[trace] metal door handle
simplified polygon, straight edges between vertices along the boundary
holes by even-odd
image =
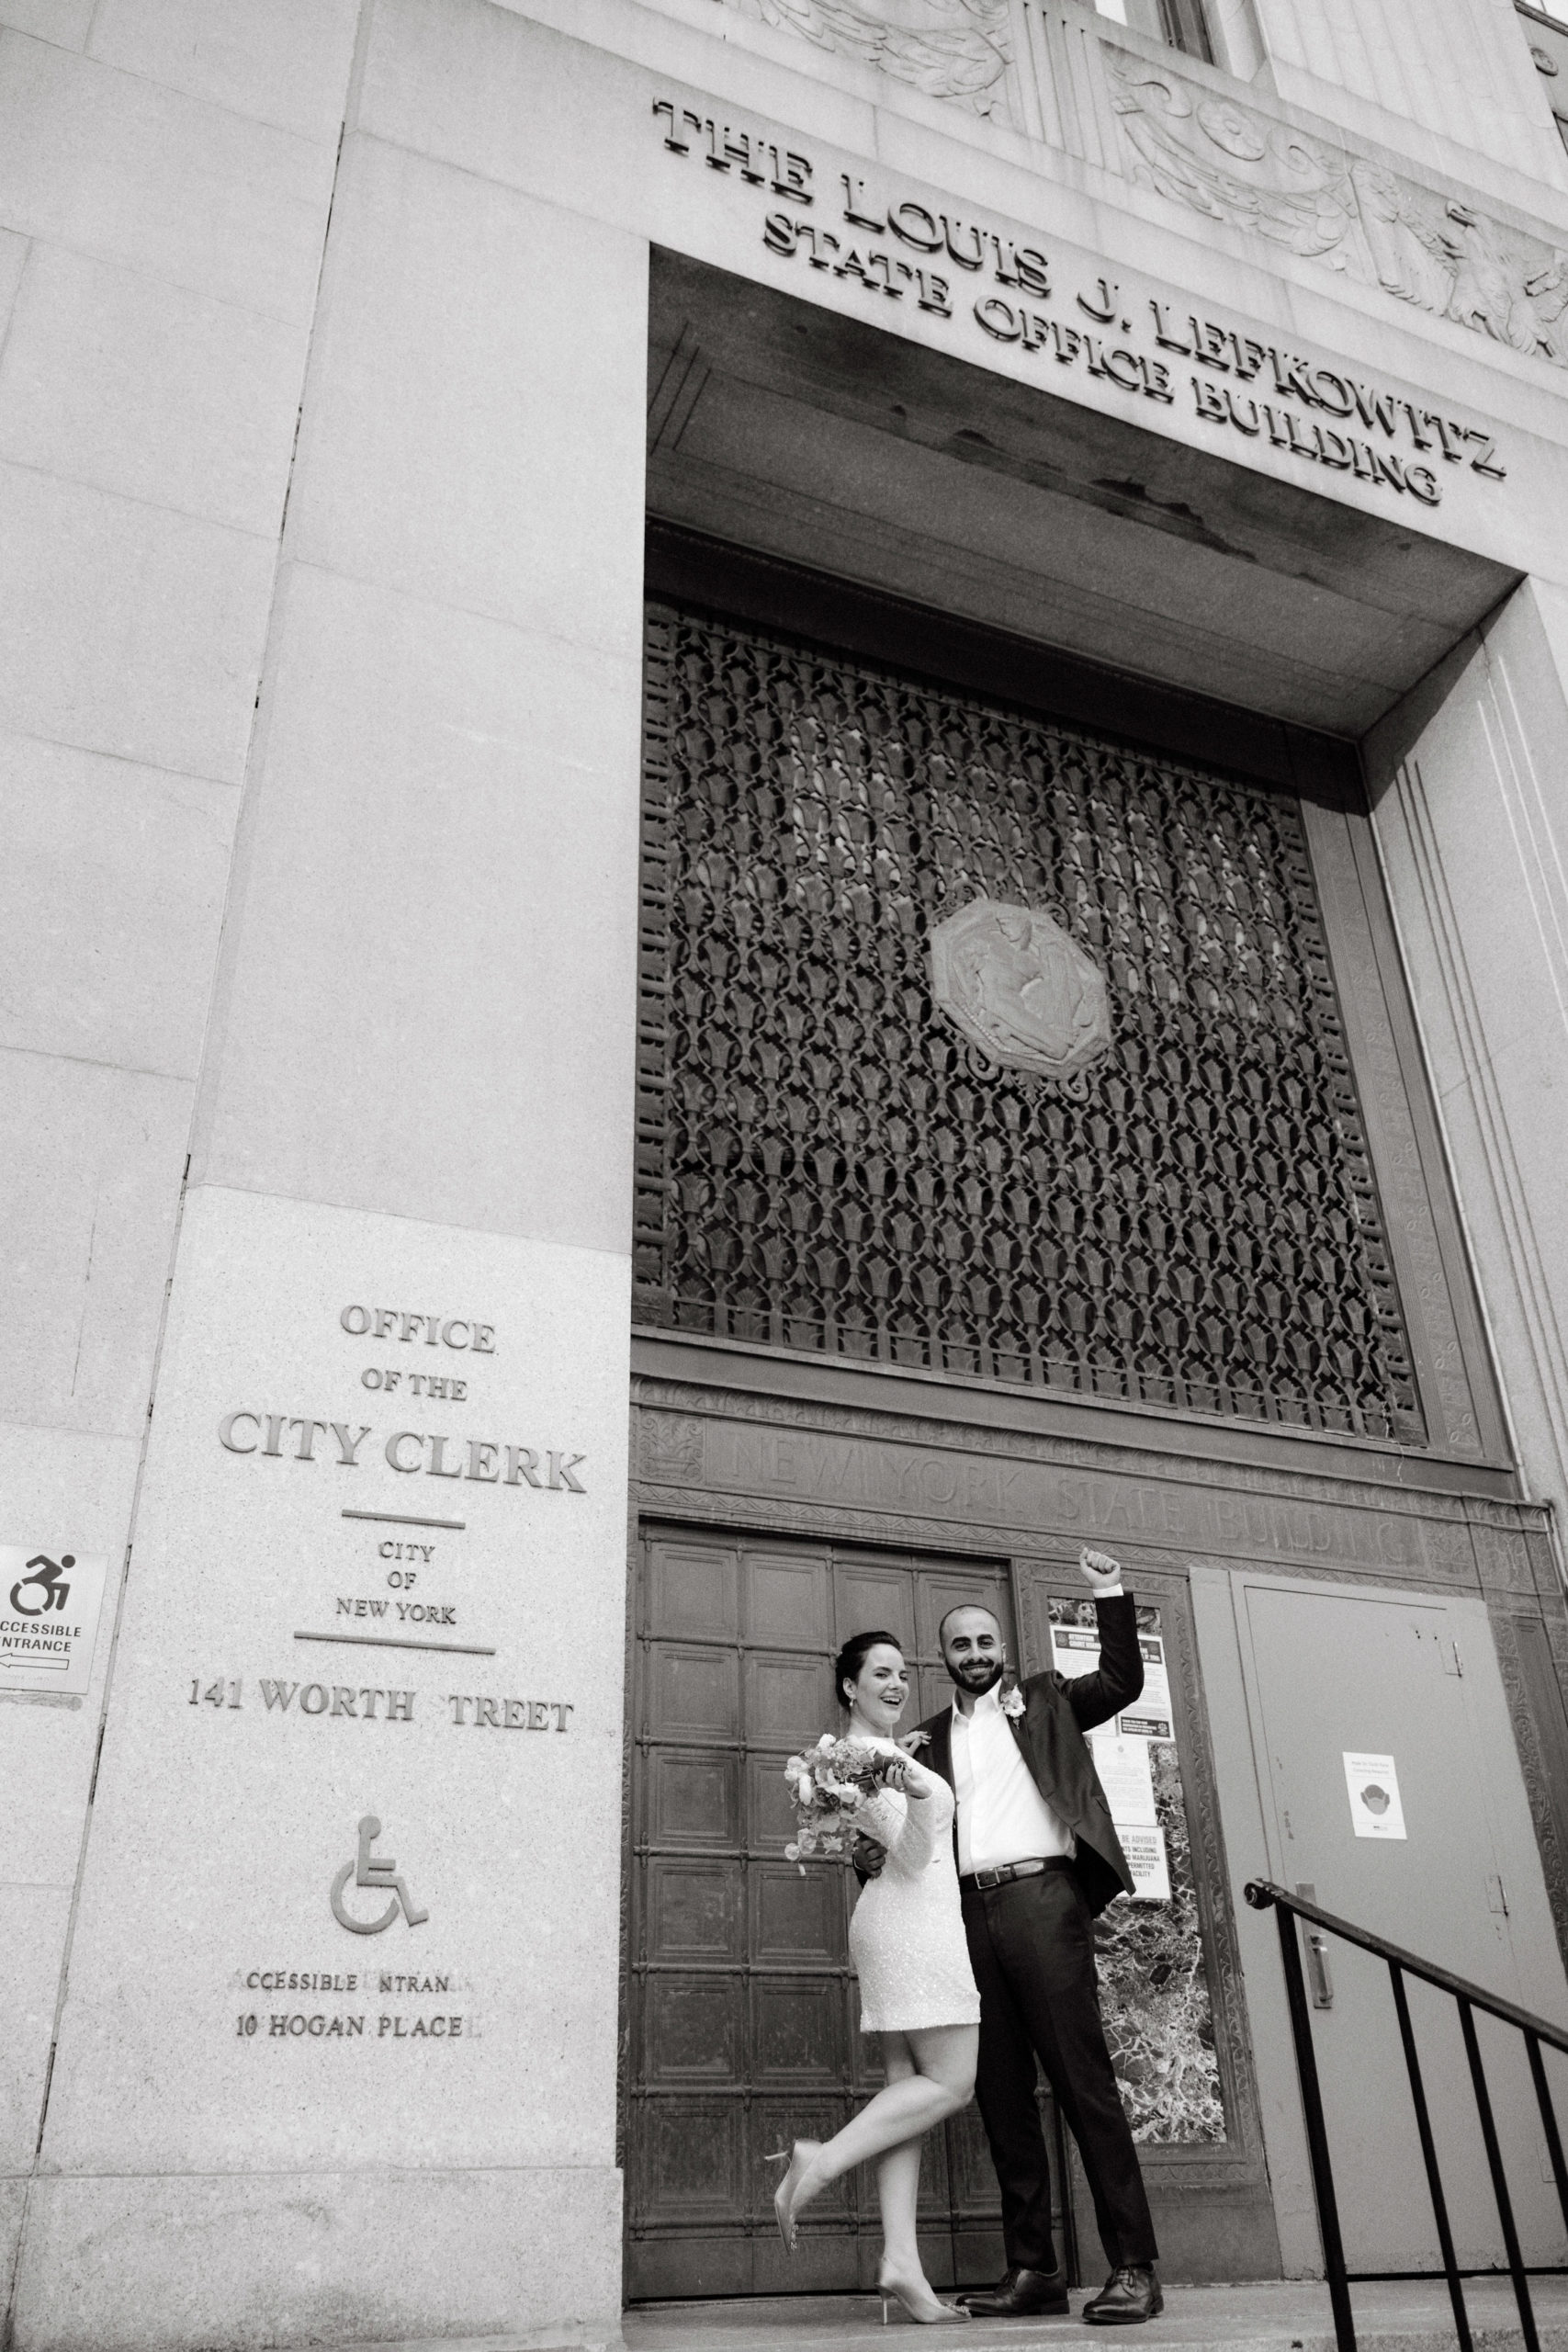
[[[1316,2008],[1327,2010],[1333,2007],[1334,1994],[1328,1964],[1326,1940],[1321,1933],[1309,1929],[1306,1935],[1306,1970],[1311,2003]]]
[[[1314,2007],[1325,2010],[1333,2007],[1334,1993],[1328,1963],[1326,1938],[1303,1921],[1302,1926],[1306,1950],[1306,1973],[1310,2000]],[[1295,1892],[1307,1902],[1316,1903],[1315,1883],[1299,1883]]]

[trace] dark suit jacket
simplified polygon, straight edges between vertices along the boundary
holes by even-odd
[[[1020,1686],[1026,1702],[1024,1715],[1008,1721],[1042,1796],[1077,1836],[1076,1872],[1091,1912],[1098,1914],[1121,1892],[1132,1893],[1133,1879],[1115,1831],[1085,1733],[1134,1702],[1144,1685],[1144,1664],[1131,1595],[1097,1601],[1101,1664],[1094,1673],[1070,1679],[1052,1670],[1034,1675]],[[918,1750],[919,1759],[953,1784],[951,1707],[920,1724],[931,1743]]]

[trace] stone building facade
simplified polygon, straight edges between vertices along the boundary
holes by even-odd
[[[813,2224],[793,2271],[769,2239],[761,2147],[844,2111],[864,2084],[838,1877],[785,1864],[780,1758],[830,1719],[829,1655],[859,1623],[894,1626],[939,1705],[935,1622],[955,1597],[986,1596],[1027,1671],[1082,1662],[1078,1544],[1118,1551],[1142,1606],[1149,1687],[1118,1733],[1141,1890],[1105,1927],[1106,2005],[1173,2278],[1296,2275],[1319,2260],[1271,1928],[1240,1899],[1249,1877],[1290,1881],[1559,2020],[1568,2014],[1568,1632],[1559,1529],[1568,1477],[1568,28],[1500,0],[0,0],[0,616],[9,1261],[0,1573],[1,1944],[0,2263],[17,2352],[467,2338],[606,2344],[626,2300],[863,2283],[875,2216],[858,2188]],[[1408,2136],[1377,2137],[1387,2038],[1354,1974],[1319,2030],[1367,2268],[1426,2261]],[[933,2277],[979,2277],[997,2260],[996,2185],[968,2122],[932,2150],[926,2200]],[[1353,1756],[1397,1768],[1405,1838],[1359,1838]],[[1522,2104],[1509,2142],[1534,2258],[1562,2261]],[[1099,2253],[1070,2162],[1063,2226],[1086,2274]]]

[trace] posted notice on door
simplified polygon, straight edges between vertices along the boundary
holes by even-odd
[[[1118,1832],[1127,1827],[1155,1827],[1157,1818],[1148,1740],[1134,1736],[1121,1736],[1111,1727],[1093,1730],[1087,1736],[1103,1791]]]
[[[1139,1643],[1145,1668],[1144,1689],[1134,1707],[1115,1720],[1121,1736],[1171,1742],[1175,1738],[1169,1685],[1163,1635],[1140,1633]],[[1054,1669],[1068,1678],[1097,1671],[1101,1658],[1098,1630],[1082,1624],[1051,1624]]]
[[[1118,1828],[1118,1835],[1134,1879],[1133,1901],[1168,1903],[1171,1897],[1168,1851],[1163,1831],[1157,1827],[1136,1827]]]
[[[1342,1751],[1353,1829],[1358,1838],[1406,1840],[1407,1837],[1394,1760],[1391,1755]]]

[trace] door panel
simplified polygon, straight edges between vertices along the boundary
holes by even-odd
[[[835,1582],[839,1620],[852,1630],[886,1630],[912,1655],[915,1640],[913,1597],[908,1577],[896,1569],[855,1568],[845,1566]]]
[[[784,1753],[816,1736],[820,1728],[833,1720],[830,1665],[827,1657],[789,1657],[775,1654],[750,1654],[743,1657],[747,1744],[775,1747]]]
[[[739,1733],[739,1659],[733,1651],[715,1647],[698,1649],[661,1642],[651,1656],[648,1722],[660,1737],[707,1738],[732,1744]]]
[[[794,1647],[804,1640],[825,1641],[829,1622],[827,1562],[811,1556],[773,1552],[748,1554],[742,1559],[742,1587],[744,1597],[744,1638],[750,1645]]]
[[[664,1962],[739,1962],[743,1958],[742,1922],[734,1875],[723,1860],[656,1856],[649,1859],[647,1879],[648,1942],[650,1958]]]
[[[743,2119],[740,2108],[728,2102],[694,2099],[650,2106],[628,2184],[635,2200],[651,2222],[690,2226],[722,2220],[728,2212],[731,2180],[739,2162]]]
[[[750,1907],[750,1952],[758,1965],[798,1963],[808,1961],[830,1965],[838,1957],[838,1932],[841,1909],[839,1886],[826,1870],[801,1872],[795,1865],[784,1860],[756,1863],[748,1873]]]
[[[1312,1886],[1323,1906],[1516,2002],[1526,2000],[1495,1824],[1487,1748],[1513,1754],[1508,1719],[1478,1721],[1480,1677],[1462,1672],[1465,1648],[1486,1637],[1475,1620],[1431,1598],[1302,1589],[1249,1577],[1237,1579],[1270,1842],[1284,1883]],[[1429,2267],[1437,2244],[1385,1964],[1329,1939],[1333,2005],[1312,2015],[1348,2262],[1353,2270]],[[1482,2266],[1503,2260],[1502,2242],[1453,2002],[1412,1981],[1409,1995],[1461,2261]],[[1517,2213],[1530,2260],[1562,2260],[1562,2227],[1543,2178],[1544,2144],[1518,2035],[1477,2019]],[[1404,1840],[1355,1835],[1343,1757],[1356,1752],[1393,1756],[1406,1830]]]
[[[737,1588],[717,1556],[701,1549],[671,1545],[649,1559],[648,1604],[650,1627],[665,1638],[733,1636],[736,1631]]]
[[[663,1748],[650,1751],[644,1781],[645,1835],[660,1847],[672,1842],[689,1847],[733,1845],[739,1834],[739,1758],[730,1754]]]
[[[783,1858],[795,1826],[781,1768],[787,1753],[843,1722],[832,1700],[830,1657],[854,1631],[885,1627],[904,1643],[918,1679],[908,1723],[949,1702],[952,1689],[936,1652],[936,1627],[947,1608],[968,1599],[993,1608],[1012,1634],[1008,1580],[1003,1570],[895,1554],[650,1531],[644,1539],[634,1698],[630,2048],[627,2089],[627,2290],[632,2300],[867,2287],[880,2242],[873,2179],[847,2178],[808,2212],[794,2263],[778,2247],[765,2153],[797,2136],[829,2136],[881,2082],[877,2044],[863,2036],[845,1940],[855,1882],[839,1866],[795,1867]],[[930,2276],[940,2284],[996,2275],[1002,2262],[996,2181],[976,2110],[928,2141],[921,2187],[922,2245]]]
[[[953,1607],[975,1602],[990,1609],[1009,1631],[1010,1647],[1016,1656],[1016,1640],[1012,1625],[1011,1597],[1005,1573],[953,1572],[935,1569],[919,1577],[915,1589],[919,1648],[923,1657],[935,1661],[941,1673],[938,1631],[942,1617]],[[946,1684],[944,1674],[944,1690],[950,1699],[952,1687]]]

